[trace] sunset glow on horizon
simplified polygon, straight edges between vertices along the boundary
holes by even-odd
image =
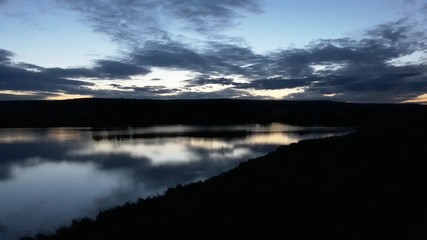
[[[85,1],[47,0],[34,1],[15,0],[1,0],[0,8],[0,100],[53,100],[81,98],[188,99],[229,98],[242,99],[329,100],[351,102],[400,102],[423,103],[427,92],[426,36],[427,32],[427,2],[420,0],[407,1],[379,0],[339,1],[245,0],[236,1],[180,0],[161,1],[153,0],[130,1],[104,0]]]

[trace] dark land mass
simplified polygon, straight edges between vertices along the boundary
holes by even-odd
[[[94,220],[82,219],[74,221],[70,227],[62,228],[52,235],[38,235],[36,239],[224,239],[232,238],[291,239],[427,239],[427,144],[426,137],[427,107],[418,105],[378,104],[351,104],[328,102],[232,101],[223,100],[184,101],[80,100],[76,101],[37,103],[46,113],[49,104],[58,105],[52,112],[58,111],[59,105],[73,105],[74,113],[80,105],[86,106],[79,116],[88,115],[95,127],[113,126],[115,118],[121,124],[139,125],[152,124],[162,116],[170,116],[160,123],[239,123],[279,121],[301,125],[355,126],[357,131],[345,136],[305,141],[281,147],[265,156],[242,163],[236,168],[205,181],[169,189],[164,195],[140,200],[101,212]],[[31,104],[31,102],[2,102],[1,111],[7,109],[25,114],[10,106],[16,104]],[[65,126],[84,126],[88,121],[75,116]],[[13,125],[10,116],[8,121],[2,121],[1,126],[21,126],[32,122],[27,119]],[[149,116],[143,119],[120,115],[124,113],[134,114],[139,117]],[[120,108],[122,102],[134,106]],[[96,105],[104,106],[103,111],[97,110]],[[63,121],[52,115],[55,123]],[[153,112],[147,111],[153,102]],[[113,119],[102,119],[109,114]],[[156,107],[169,106],[161,109]]]
[[[215,99],[211,100],[139,100],[117,99],[80,99],[78,100],[50,101],[0,101],[0,127],[95,127],[93,128],[141,126],[164,124],[233,124],[282,122],[299,125],[350,126],[380,126],[385,122],[399,124],[423,124],[422,120],[426,119],[427,115],[425,106],[410,104],[399,105],[395,104],[354,104],[324,101],[294,101],[238,100]],[[417,115],[421,118],[413,118]]]

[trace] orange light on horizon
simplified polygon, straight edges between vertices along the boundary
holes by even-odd
[[[7,90],[0,90],[0,94],[8,95],[25,96],[33,96],[37,95],[36,92],[30,91],[23,91]]]
[[[416,98],[404,101],[401,103],[412,103],[427,104],[427,93],[425,94],[423,94],[416,97]]]
[[[94,96],[89,95],[71,94],[59,93],[53,96],[49,96],[43,99],[46,100],[67,100],[72,99],[87,98],[91,98]]]
[[[69,99],[88,98],[93,98],[93,96],[89,95],[72,94],[60,93],[54,93],[55,95],[45,97],[44,100],[65,100]],[[30,99],[32,98],[30,97],[35,97],[40,96],[40,92],[30,91],[25,91],[7,90],[0,90],[0,94],[14,96],[18,96],[22,97],[26,96]]]

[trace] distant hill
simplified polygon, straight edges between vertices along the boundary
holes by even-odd
[[[322,101],[277,101],[255,100],[228,100],[224,99],[202,100],[139,100],[117,99],[80,99],[76,100],[52,101],[0,101],[0,127],[50,127],[61,126],[116,127],[141,126],[153,124],[217,124],[283,122],[300,125],[368,126],[380,126],[384,123],[391,124],[410,124],[423,125],[427,119],[426,106],[410,104],[356,104]],[[408,118],[404,116],[418,116],[415,118]]]

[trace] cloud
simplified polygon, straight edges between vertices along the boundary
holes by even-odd
[[[227,99],[254,99],[258,98],[250,93],[250,92],[238,89],[228,88],[226,89],[211,92],[189,91],[183,91],[180,93],[174,96],[175,99],[210,99],[214,98],[218,99],[222,98]]]
[[[289,95],[294,99],[330,99],[348,101],[373,102],[398,102],[413,98],[427,91],[425,78],[427,74],[427,66],[421,62],[408,64],[396,65],[392,64],[393,60],[409,55],[417,51],[425,51],[425,35],[418,32],[405,20],[380,25],[368,30],[361,36],[356,38],[322,39],[312,42],[304,48],[294,48],[276,51],[269,54],[261,55],[253,53],[249,47],[227,44],[211,43],[207,51],[197,54],[193,61],[187,61],[189,54],[180,55],[180,51],[171,52],[177,62],[181,59],[182,66],[172,65],[177,68],[185,68],[204,73],[203,77],[187,80],[187,87],[194,87],[215,84],[229,87],[229,89],[218,91],[214,93],[184,92],[179,95],[191,98],[228,97],[243,97],[251,90],[270,90],[300,88],[304,88],[304,92]],[[248,82],[237,82],[231,77],[216,77],[216,76],[238,75],[245,78]]]
[[[14,55],[15,54],[9,51],[4,49],[0,49],[0,64],[9,64],[11,61],[11,59]]]
[[[363,67],[359,68],[346,68],[333,74],[325,75],[303,94],[306,95],[314,94],[313,97],[317,95],[319,97],[326,94],[336,94],[337,100],[352,101],[375,102],[399,102],[405,99],[411,99],[427,91],[427,82],[425,81],[426,71],[426,66],[421,65],[419,66],[385,66],[374,68]],[[301,94],[296,96],[303,96]]]
[[[236,44],[223,44],[216,42],[208,42],[203,50],[194,49],[188,44],[181,43],[176,41],[162,42],[155,42],[151,41],[146,43],[142,48],[136,49],[129,56],[135,64],[150,67],[158,67],[171,69],[188,70],[206,75],[243,75],[250,77],[263,74],[262,68],[268,61],[267,57],[255,53],[248,47],[243,47]]]
[[[303,49],[293,49],[276,52],[273,56],[277,65],[273,68],[279,73],[283,73],[293,76],[306,76],[312,74],[312,64],[326,64],[331,63],[340,64],[345,63],[354,66],[384,65],[388,61],[411,53],[424,47],[424,41],[422,36],[417,36],[418,32],[412,32],[412,29],[403,22],[400,21],[378,26],[366,32],[364,36],[360,39],[355,38],[325,39],[314,41]]]
[[[227,85],[233,85],[235,84],[234,79],[221,77],[222,78],[202,78],[187,80],[190,84],[186,86],[196,86],[212,84]]]
[[[42,72],[51,75],[59,77],[74,78],[96,78],[101,80],[106,79],[129,79],[130,76],[135,75],[145,75],[151,71],[146,68],[129,63],[116,61],[112,60],[97,60],[95,66],[91,68],[52,68],[42,69]]]
[[[279,89],[284,89],[301,87],[308,86],[313,80],[314,79],[306,78],[286,79],[278,77],[275,78],[261,79],[251,81],[248,83],[243,83],[237,84],[236,88],[245,89],[270,90]]]
[[[149,42],[145,44],[144,48],[138,49],[131,53],[131,59],[138,64],[154,67],[159,67],[173,69],[186,69],[201,72],[208,70],[207,58],[195,50],[184,44],[176,42],[161,43],[159,42]]]
[[[175,88],[168,88],[164,86],[146,86],[142,87],[134,86],[124,86],[117,84],[111,84],[111,86],[113,86],[119,89],[126,90],[131,90],[135,93],[133,94],[139,94],[143,93],[146,94],[150,94],[154,96],[160,94],[170,94],[178,92],[182,90]]]
[[[68,7],[84,15],[84,23],[89,25],[94,31],[108,35],[115,41],[128,44],[140,42],[145,35],[155,38],[162,38],[163,31],[161,31],[156,18],[152,16],[156,14],[158,6],[155,0],[137,1],[94,0],[94,1],[77,0],[64,0]]]
[[[148,40],[132,48],[119,59],[98,59],[92,67],[78,68],[44,68],[26,63],[12,63],[13,53],[6,50],[0,50],[0,90],[18,90],[41,91],[47,94],[57,91],[66,93],[83,94],[99,97],[154,98],[256,98],[250,92],[254,90],[274,90],[299,88],[305,91],[289,95],[294,99],[325,99],[361,102],[399,102],[412,99],[427,92],[427,66],[423,61],[395,64],[396,60],[426,50],[426,34],[413,26],[408,19],[386,23],[367,30],[358,37],[316,40],[301,48],[280,49],[269,53],[256,53],[242,41],[237,40],[229,41],[205,41],[196,45],[166,38],[160,41]],[[147,75],[154,68],[189,71],[194,75],[194,79],[184,80],[182,88],[162,86],[136,86],[110,85],[117,90],[92,90],[93,84],[89,80],[81,81],[82,78],[97,79],[128,79],[136,75]],[[248,8],[252,1],[237,3],[226,1],[211,3],[200,1],[201,6],[196,6],[191,11],[214,11],[216,4],[234,9]],[[203,88],[210,84],[221,85],[220,90],[208,92]],[[132,12],[133,1],[126,8],[134,15],[142,9],[138,7]],[[160,3],[152,3],[147,8],[161,8]],[[181,6],[184,2],[172,0],[169,4],[173,3]],[[119,6],[119,2],[109,6],[107,10]],[[234,10],[224,14],[238,14]],[[93,9],[88,11],[104,11],[104,9]],[[95,1],[87,7],[101,2]],[[141,3],[148,4],[149,0]],[[175,11],[181,11],[179,7]]]
[[[214,97],[245,97],[248,90],[268,90],[298,88],[304,87],[305,92],[291,95],[294,99],[319,98],[325,98],[349,101],[372,101],[377,97],[379,101],[393,102],[414,97],[424,92],[426,83],[422,80],[426,70],[424,66],[411,64],[396,66],[390,63],[393,60],[425,49],[424,35],[414,30],[407,21],[402,20],[380,25],[368,30],[361,36],[357,38],[322,39],[312,42],[304,48],[296,48],[280,50],[264,55],[254,53],[251,48],[237,43],[208,42],[203,50],[196,50],[188,45],[177,42],[162,43],[152,42],[134,52],[132,57],[133,61],[140,65],[173,69],[184,69],[199,73],[204,76],[187,81],[187,87],[194,87],[215,84],[230,86],[230,90],[222,90],[214,93],[188,92],[183,92],[178,95],[192,98],[201,97],[205,98]],[[217,77],[220,76],[239,76],[247,79],[247,83],[235,82],[232,77]]]
[[[93,69],[97,72],[101,74],[99,75],[103,77],[113,78],[117,78],[126,77],[132,75],[144,75],[150,72],[149,70],[143,67],[127,63],[109,60],[97,60],[97,66]]]
[[[249,46],[245,46],[244,42],[239,41],[235,42],[231,41],[227,43],[215,42],[209,42],[205,55],[209,56],[210,62],[213,66],[217,66],[214,70],[216,73],[221,74],[241,75],[252,79],[258,76],[265,76],[267,73],[268,66],[271,60],[268,55],[263,55],[255,53]]]
[[[114,97],[116,93],[117,97],[125,96],[119,91],[97,91],[90,88],[96,85],[88,80],[83,81],[78,79],[93,79],[98,80],[119,79],[130,79],[130,76],[137,75],[145,75],[151,71],[146,68],[129,62],[116,60],[102,59],[96,60],[93,67],[73,68],[44,68],[36,65],[25,63],[15,63],[12,61],[15,54],[0,48],[0,98],[6,100],[37,99],[44,99],[48,97],[53,97],[59,94],[74,94],[92,96]],[[149,97],[153,97],[155,93],[159,93],[162,91],[159,87],[157,90],[151,89]],[[17,91],[21,92],[18,96],[13,94]],[[133,97],[140,97],[140,95],[133,95]]]
[[[216,1],[204,0],[178,0],[160,1],[154,0],[132,1],[99,0],[89,1],[79,0],[73,1],[64,0],[70,8],[83,14],[86,20],[94,30],[108,35],[118,42],[134,45],[138,45],[146,40],[170,40],[170,25],[173,24],[175,29],[181,25],[188,31],[203,33],[213,32],[224,28],[233,24],[235,19],[244,16],[244,13],[256,13],[261,12],[261,7],[258,0],[241,0],[237,1],[229,0],[220,0]]]
[[[426,49],[425,34],[414,26],[409,18],[380,25],[368,30],[358,37],[316,40],[303,48],[291,48],[258,55],[242,42],[233,42],[229,37],[218,41],[205,40],[196,44],[176,38],[174,30],[165,26],[173,22],[176,28],[185,27],[185,31],[196,33],[213,34],[234,24],[237,19],[247,14],[259,13],[263,10],[260,2],[253,0],[234,1],[228,0],[211,1],[205,0],[137,1],[83,1],[68,1],[70,6],[83,14],[95,30],[110,35],[131,46],[127,61],[147,69],[158,67],[173,70],[185,70],[196,73],[196,77],[186,82],[187,89],[183,89],[176,97],[246,97],[249,90],[270,90],[296,88],[305,88],[304,92],[291,95],[296,99],[315,98],[328,98],[355,101],[371,101],[377,98],[381,101],[399,101],[417,96],[425,91],[425,66],[410,64],[398,66],[389,63],[395,59]],[[210,84],[216,84],[229,88],[209,93],[196,91],[193,89]],[[133,91],[147,94],[155,93],[158,89],[144,87],[140,88],[135,87]],[[246,80],[246,83],[234,81],[236,77]],[[162,88],[159,93],[168,91]]]
[[[81,81],[71,80],[50,75],[49,73],[39,72],[30,71],[25,69],[13,66],[8,66],[0,65],[0,90],[30,91],[37,91],[60,92],[73,92],[80,87],[94,85],[91,83]]]
[[[238,1],[228,0],[219,0],[215,1],[203,0],[172,0],[170,1],[158,1],[162,3],[162,8],[169,10],[174,16],[187,22],[197,31],[205,32],[224,28],[230,25],[235,18],[243,16],[242,12],[257,13],[262,11],[259,2],[256,0],[242,0]]]
[[[275,61],[270,69],[271,73],[290,78],[295,77],[300,77],[292,81],[286,82],[282,79],[256,80],[246,85],[250,87],[272,89],[284,87],[292,87],[292,84],[287,85],[286,83],[293,83],[296,88],[300,83],[308,87],[304,93],[293,94],[293,98],[323,98],[327,95],[335,99],[350,101],[371,101],[394,102],[413,97],[426,91],[427,82],[424,81],[426,74],[426,66],[422,64],[407,64],[400,66],[392,65],[391,60],[406,56],[417,51],[425,51],[425,36],[411,28],[404,20],[378,26],[368,31],[360,38],[327,39],[315,41],[305,48],[285,50],[274,53],[272,57]]]

